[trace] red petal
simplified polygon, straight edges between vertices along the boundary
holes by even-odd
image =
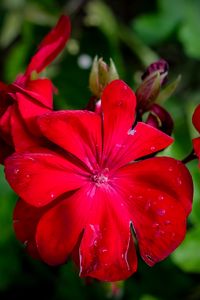
[[[38,73],[39,73],[49,64],[50,64],[61,51],[64,47],[69,37],[71,29],[70,26],[70,21],[68,17],[66,16],[61,16],[61,17],[56,25],[47,35],[40,44],[36,53],[32,58],[28,66],[26,71],[25,76],[29,77],[34,70]]]
[[[129,129],[126,133],[123,142],[119,144],[115,144],[113,147],[113,152],[111,155],[111,159],[107,162],[107,166],[112,168],[116,168],[124,165],[134,160],[150,154],[152,154],[165,148],[173,142],[172,138],[161,131],[153,127],[139,121],[133,130]]]
[[[123,81],[119,80],[115,80],[108,84],[104,90],[102,96],[102,107],[104,122],[104,163],[106,164],[108,160],[111,160],[109,156],[112,156],[114,151],[113,148],[114,146],[116,150],[117,145],[121,145],[124,141],[127,135],[128,130],[132,127],[134,120],[136,101],[135,96],[133,92]]]
[[[200,105],[198,105],[195,110],[192,118],[193,125],[194,125],[198,132],[200,132]]]
[[[26,83],[25,87],[20,86],[20,83],[14,82],[11,86],[13,91],[14,88],[14,92],[20,92],[26,96],[33,98],[31,100],[36,102],[37,103],[42,106],[42,105],[46,107],[47,108],[52,109],[53,103],[53,92],[54,88],[52,82],[48,79],[40,79],[42,78],[35,80],[28,80]]]
[[[26,126],[29,131],[37,137],[37,136],[41,136],[41,133],[37,125],[36,121],[36,117],[41,116],[41,115],[50,111],[49,108],[47,108],[41,105],[35,101],[31,99],[31,98],[20,93],[18,93],[17,92],[16,97],[18,104],[18,109],[21,115],[22,119]]]
[[[151,266],[157,262],[165,258],[181,243],[185,236],[186,228],[186,218],[191,210],[193,189],[191,176],[185,166],[180,162],[170,158],[164,157],[160,157],[146,160],[129,165],[121,169],[117,175],[116,184],[119,190],[124,196],[124,200],[129,210],[138,242],[142,258]]]
[[[44,208],[36,208],[28,204],[21,199],[20,198],[16,205],[14,212],[13,219],[14,229],[17,237],[26,247],[26,249],[30,255],[34,258],[39,258],[39,254],[37,248],[35,240],[36,228],[39,221],[41,217],[44,213],[46,211],[46,207]]]
[[[96,278],[103,281],[111,281],[124,280],[137,270],[137,259],[132,237],[131,236],[129,219],[126,218],[126,214],[121,206],[122,200],[116,193],[114,190],[107,190],[97,189],[95,195],[93,202],[93,206],[88,219],[88,224],[85,228],[80,247],[80,276],[87,276]]]
[[[43,260],[47,263],[51,265],[55,265],[60,264],[66,262],[67,258],[71,253],[74,247],[77,242],[85,224],[88,214],[91,203],[86,197],[85,199],[85,193],[82,188],[71,196],[67,197],[65,200],[61,200],[61,202],[48,211],[41,219],[37,227],[36,240],[38,246],[38,250]]]
[[[192,140],[193,144],[194,150],[197,156],[200,158],[200,138],[195,138]]]
[[[77,157],[84,162],[90,168],[97,168],[97,163],[100,159],[101,155],[102,144],[101,135],[101,120],[100,116],[92,112],[86,111],[80,111],[61,111],[49,113],[42,116],[38,119],[39,125],[42,132],[47,138],[58,145]]]
[[[33,149],[33,153],[29,152],[16,153],[7,159],[5,163],[6,168],[5,169],[6,177],[9,183],[14,190],[23,200],[32,205],[39,207],[49,203],[59,196],[68,191],[75,190],[84,184],[84,177],[80,176],[85,174],[83,171],[65,159],[53,152],[46,149],[38,148]]]
[[[35,137],[29,132],[28,131],[26,126],[18,110],[17,104],[13,104],[12,106],[11,121],[11,130],[12,138],[15,150],[17,151],[21,151],[26,150],[31,147],[38,146],[41,144],[41,140]]]

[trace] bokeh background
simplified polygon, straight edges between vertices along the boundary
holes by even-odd
[[[121,0],[117,1],[49,0],[38,1],[34,0],[0,0],[0,80],[10,84],[20,72],[24,71],[29,60],[41,40],[54,24],[62,13],[69,14],[72,22],[72,31],[71,38],[63,52],[47,69],[44,74],[52,79],[59,92],[55,97],[55,108],[84,108],[91,95],[88,86],[88,78],[92,61],[95,55],[102,57],[108,62],[111,57],[117,66],[120,76],[124,80],[134,89],[138,86],[141,74],[147,65],[161,57],[168,61],[170,68],[169,79],[173,81],[180,73],[183,77],[176,93],[163,104],[173,116],[175,124],[174,134],[175,142],[164,154],[181,160],[192,150],[191,138],[197,136],[192,124],[191,117],[195,107],[200,101],[200,0]],[[3,167],[1,167],[0,182],[0,299],[50,299],[58,300],[77,299],[107,299],[112,298],[110,285],[91,280],[87,281],[80,279],[77,271],[71,263],[61,267],[52,268],[38,261],[32,260],[25,252],[22,246],[15,238],[12,226],[12,213],[16,200],[16,196],[9,187],[4,178]],[[200,173],[197,167],[197,160],[188,164],[194,180],[195,190],[193,211],[189,218],[187,237],[180,247],[167,259],[152,268],[148,267],[140,259],[138,272],[124,283],[120,283],[121,290],[114,298],[129,300],[170,300],[181,299],[200,300]]]

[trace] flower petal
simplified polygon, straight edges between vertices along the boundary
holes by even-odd
[[[18,110],[17,103],[13,104],[10,111],[11,113],[10,117],[11,129],[11,133],[15,151],[22,151],[26,150],[31,147],[39,146],[41,144],[41,140],[39,138],[35,137],[28,131],[26,126]]]
[[[28,66],[26,71],[25,76],[29,77],[34,70],[38,73],[39,73],[49,64],[50,64],[61,51],[64,47],[69,37],[71,28],[70,27],[70,21],[68,17],[66,16],[61,16],[61,17],[56,25],[46,36],[42,41],[40,44],[36,53],[32,58]]]
[[[145,262],[151,266],[157,262],[165,258],[181,243],[185,236],[186,228],[186,218],[191,210],[193,190],[191,177],[185,166],[180,162],[170,158],[164,157],[157,157],[134,163],[122,168],[116,175],[116,185],[119,190],[124,196],[125,204],[129,210],[138,242],[141,255]]]
[[[199,133],[200,133],[200,105],[198,105],[195,110],[193,115],[192,120],[193,124]]]
[[[21,84],[16,81],[10,86],[12,92],[20,92],[26,96],[30,97],[31,99],[42,106],[42,105],[47,108],[52,109],[53,105],[53,94],[54,88],[52,82],[48,79],[42,79],[40,78],[36,80],[28,80],[25,85],[25,87]]]
[[[116,281],[125,279],[137,270],[137,259],[134,245],[130,230],[130,225],[129,221],[123,213],[123,209],[121,206],[122,201],[115,191],[106,189],[97,188],[94,201],[93,202],[93,207],[90,213],[87,224],[85,228],[79,251],[80,255],[80,276],[84,277],[85,276],[93,277],[103,281]]]
[[[7,180],[15,192],[25,201],[30,204],[38,207],[46,205],[62,194],[76,189],[83,185],[85,173],[80,169],[54,152],[46,149],[39,148],[35,148],[32,153],[30,152],[15,153],[6,160],[5,165],[5,172]]]
[[[38,119],[39,126],[42,132],[47,138],[75,156],[85,163],[89,168],[97,168],[97,162],[100,160],[102,147],[101,130],[101,120],[100,116],[92,112],[86,111],[80,111],[61,111],[49,113],[42,116]]]
[[[116,144],[113,147],[112,160],[108,161],[107,166],[113,168],[118,168],[132,161],[148,155],[150,155],[162,150],[168,146],[173,142],[173,138],[169,136],[161,131],[153,127],[142,122],[138,122],[134,129],[130,129],[125,133],[124,141],[120,144]]]
[[[36,122],[36,117],[40,116],[41,115],[50,111],[50,109],[45,107],[38,103],[28,96],[26,96],[20,93],[17,93],[16,96],[17,101],[18,105],[18,110],[21,116],[21,117],[27,128],[31,133],[37,137],[37,136],[41,136],[41,133],[38,126]]]
[[[132,90],[121,80],[115,80],[108,84],[105,88],[102,95],[102,107],[104,122],[104,150],[103,154],[104,164],[107,164],[107,161],[111,160],[110,156],[112,156],[114,152],[113,147],[117,147],[117,145],[121,145],[126,137],[128,131],[132,126],[134,122],[135,111],[136,103],[136,99],[134,94]]]
[[[199,138],[195,138],[192,140],[193,144],[194,150],[197,156],[200,158],[200,138],[198,137]]]
[[[74,193],[70,196],[66,197],[60,201],[60,203],[56,205],[47,212],[41,219],[37,227],[36,238],[39,253],[42,259],[47,263],[51,265],[57,265],[63,263],[65,263],[68,257],[71,253],[78,240],[81,233],[85,224],[91,204],[92,203],[85,198],[85,193],[84,189],[80,189]]]
[[[44,213],[46,211],[46,207],[44,208],[40,208],[32,207],[34,206],[28,204],[21,199],[19,199],[15,207],[15,208],[13,216],[13,222],[15,233],[18,239],[19,240],[24,244],[28,253],[34,258],[39,258],[39,254],[37,248],[37,246],[35,240],[36,228],[39,221],[41,217]]]

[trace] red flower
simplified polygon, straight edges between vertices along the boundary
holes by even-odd
[[[124,279],[137,270],[137,259],[133,236],[133,231],[138,243],[139,249],[142,257],[147,264],[151,266],[167,257],[181,242],[185,236],[186,226],[186,219],[191,209],[192,195],[192,183],[190,174],[181,162],[168,157],[143,158],[160,150],[172,143],[172,138],[160,131],[146,124],[138,122],[132,130],[136,101],[132,91],[123,81],[115,80],[106,87],[102,95],[102,115],[87,111],[65,111],[51,112],[39,117],[38,122],[41,130],[46,137],[58,147],[53,151],[43,148],[35,148],[28,152],[17,153],[6,159],[6,178],[15,191],[25,202],[20,200],[15,211],[15,229],[20,240],[32,245],[32,253],[38,251],[41,258],[50,265],[65,263],[69,255],[78,256],[80,265],[80,275],[93,277],[105,281],[112,281]]]
[[[200,105],[198,105],[194,112],[192,120],[193,124],[199,133],[200,133]],[[194,150],[196,154],[200,159],[200,137],[199,137],[192,139],[193,143]]]
[[[32,58],[26,70],[25,74],[18,76],[14,83],[7,86],[0,82],[0,95],[1,99],[0,108],[0,142],[1,146],[0,157],[2,163],[4,158],[14,151],[24,150],[28,147],[41,144],[40,139],[39,139],[41,135],[35,123],[35,117],[51,110],[53,103],[53,85],[49,79],[40,79],[32,80],[31,76],[32,72],[40,73],[58,54],[63,48],[69,37],[70,31],[70,22],[68,16],[62,16],[55,27],[42,41],[37,52]]]

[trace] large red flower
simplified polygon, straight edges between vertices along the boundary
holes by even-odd
[[[106,87],[102,95],[102,114],[86,111],[65,111],[51,112],[39,117],[38,123],[45,137],[55,144],[54,151],[43,148],[35,148],[28,152],[16,153],[7,159],[5,171],[7,180],[19,196],[23,199],[18,202],[15,212],[15,227],[18,237],[30,247],[30,252],[39,255],[47,264],[54,265],[65,263],[70,254],[79,259],[81,276],[88,276],[107,281],[123,280],[137,270],[137,260],[134,242],[136,237],[141,256],[147,264],[151,266],[167,257],[181,242],[185,236],[186,226],[186,219],[191,209],[192,197],[192,184],[191,177],[185,166],[180,161],[167,157],[156,157],[145,159],[148,154],[154,154],[172,143],[172,138],[160,131],[146,124],[139,122],[132,128],[136,103],[134,93],[123,81],[115,80]]]
[[[53,105],[53,87],[52,82],[48,79],[38,79],[32,80],[32,72],[40,73],[58,54],[63,48],[69,37],[70,31],[70,22],[68,16],[62,16],[55,27],[50,31],[40,44],[38,50],[31,60],[24,74],[18,76],[14,83],[7,85],[0,83],[0,143],[1,147],[0,154],[0,162],[3,162],[4,158],[14,151],[23,150],[31,146],[41,144],[40,137],[41,135],[37,128],[35,121],[35,117],[51,110]]]
[[[193,124],[199,133],[200,133],[200,105],[198,105],[195,110],[193,116],[192,120]],[[197,137],[192,140],[195,153],[198,157],[199,159],[200,157],[200,137]]]

